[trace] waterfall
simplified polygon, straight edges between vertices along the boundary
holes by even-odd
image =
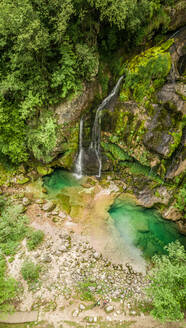
[[[80,179],[82,177],[83,171],[83,151],[84,153],[83,146],[83,116],[80,121],[79,134],[79,151],[77,159],[75,165],[75,176]]]
[[[94,160],[95,158],[98,165],[98,172],[97,177],[101,177],[101,173],[102,165],[100,150],[101,128],[101,112],[106,106],[110,104],[110,103],[117,94],[119,90],[120,85],[123,78],[123,76],[121,76],[118,81],[117,83],[109,95],[102,101],[101,105],[97,108],[94,122],[92,130],[92,134],[91,141],[90,145],[86,152],[85,151],[83,147],[83,119],[82,117],[80,121],[79,138],[79,151],[77,159],[75,163],[75,175],[77,178],[81,178],[83,174],[83,166],[84,167],[83,163],[87,158],[90,159],[90,158]],[[85,172],[87,168],[84,168]]]
[[[121,76],[118,81],[117,83],[111,92],[103,101],[99,107],[97,108],[95,118],[93,127],[92,132],[92,138],[90,146],[90,149],[95,152],[98,162],[98,164],[99,168],[97,177],[101,177],[102,162],[101,159],[100,152],[100,148],[101,128],[101,112],[106,106],[110,104],[110,103],[117,94],[119,90],[120,85],[123,78],[123,76]]]

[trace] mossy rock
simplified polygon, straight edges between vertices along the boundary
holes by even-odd
[[[40,176],[43,176],[51,174],[53,171],[54,170],[50,167],[44,166],[37,166],[37,171]]]
[[[76,153],[76,149],[71,149],[67,151],[60,157],[58,159],[55,163],[58,165],[56,166],[62,167],[67,169],[71,169],[73,166]]]
[[[20,185],[22,185],[27,183],[31,180],[27,177],[20,177],[16,179],[16,183]]]
[[[136,56],[126,64],[125,75],[126,75],[124,84],[120,94],[120,100],[125,102],[132,99],[140,103],[144,103],[145,104],[147,100],[151,98],[157,89],[163,86],[166,77],[170,71],[172,63],[171,62],[171,54],[167,51],[174,41],[172,38],[161,45],[153,47],[140,54]]]
[[[118,161],[132,160],[132,157],[127,154],[127,152],[126,152],[121,148],[117,145],[109,143],[106,143],[102,142],[101,145],[106,152],[110,152],[114,158],[115,159]]]

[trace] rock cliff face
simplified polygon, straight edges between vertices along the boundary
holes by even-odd
[[[126,72],[126,77],[116,105],[114,111],[108,111],[103,120],[102,144],[103,148],[103,154],[107,156],[107,160],[103,169],[108,170],[108,160],[117,177],[124,180],[127,185],[128,191],[135,194],[142,205],[146,207],[150,207],[154,206],[159,209],[163,216],[167,219],[178,220],[180,230],[184,233],[185,229],[184,224],[184,197],[185,193],[184,180],[184,172],[186,167],[185,154],[186,131],[185,122],[186,105],[185,102],[185,74],[184,70],[185,64],[185,47],[186,35],[185,28],[176,34],[174,40],[169,40],[160,46],[152,48],[134,58],[127,63]],[[122,152],[130,156],[130,158],[124,158],[118,154]],[[112,120],[112,124],[108,123]]]

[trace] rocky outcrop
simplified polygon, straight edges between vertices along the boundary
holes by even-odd
[[[96,82],[92,82],[92,83],[85,85],[85,83],[82,87],[82,90],[70,99],[59,105],[55,108],[55,114],[57,118],[57,122],[58,126],[71,123],[78,120],[82,112],[89,107],[91,103],[94,99],[97,91],[98,91],[98,86]]]
[[[182,83],[166,83],[163,87],[158,93],[158,100],[159,100],[161,104],[170,106],[175,109],[175,110],[184,114],[185,116],[186,112],[186,104],[183,98],[186,97],[186,85],[185,85]]]
[[[185,121],[184,116],[186,112],[186,107],[185,100],[186,90],[184,77],[185,49],[184,45],[186,40],[185,29],[181,29],[174,37],[174,41],[170,39],[159,47],[154,47],[131,59],[127,64],[127,77],[121,90],[119,98],[115,106],[114,111],[107,111],[103,118],[102,135],[103,154],[106,155],[107,159],[112,165],[115,176],[120,180],[124,181],[126,185],[125,191],[135,195],[140,205],[147,207],[156,207],[165,219],[174,220],[179,222],[180,231],[184,231],[184,226],[183,222],[184,212],[176,202],[181,202],[176,195],[183,189],[184,173],[186,167],[185,140]],[[125,154],[120,157],[122,150]],[[151,73],[151,81],[148,80]],[[161,67],[157,75],[157,70]],[[118,146],[120,150],[116,150]]]
[[[155,110],[155,113],[153,117],[149,121],[147,131],[145,135],[143,140],[145,145],[148,149],[152,150],[161,155],[165,157],[168,157],[170,153],[170,147],[174,140],[170,132],[174,126],[174,124],[168,111],[165,110],[165,109],[158,106],[154,106]]]

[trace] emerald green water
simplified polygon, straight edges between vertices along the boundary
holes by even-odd
[[[117,199],[111,207],[109,211],[111,219],[107,221],[107,226],[106,230],[110,231],[107,237],[110,238],[110,243],[114,242],[121,253],[121,256],[126,255],[126,257],[134,263],[142,263],[142,256],[146,259],[150,259],[153,255],[165,253],[164,246],[171,242],[173,242],[178,239],[186,248],[186,238],[177,231],[177,225],[173,222],[162,219],[155,210],[147,209],[125,201]],[[81,185],[82,181],[77,179],[72,173],[58,169],[49,176],[44,177],[44,185],[47,190],[49,198],[51,197],[59,201],[63,202],[63,206],[64,210],[69,210],[75,205],[79,204],[80,200],[78,200],[80,189],[82,193],[83,188]],[[69,195],[71,195],[70,187],[74,187],[81,187],[81,189],[77,188],[77,195],[73,188],[73,201],[69,204]],[[105,239],[105,229],[102,236],[98,233],[97,238]],[[95,218],[95,229],[97,224]],[[102,224],[105,225],[104,218]],[[84,204],[85,208],[88,204]],[[75,198],[77,198],[77,203]]]
[[[186,238],[177,231],[176,224],[172,222],[164,220],[157,214],[155,210],[150,209],[146,209],[142,207],[127,203],[121,200],[116,200],[112,207],[110,208],[109,212],[114,222],[116,228],[120,235],[120,243],[123,239],[123,246],[127,244],[132,247],[134,246],[142,251],[143,255],[146,259],[150,258],[156,254],[160,254],[165,253],[164,246],[171,242],[173,242],[178,239],[186,248]]]
[[[48,192],[57,193],[61,191],[63,189],[67,187],[72,187],[79,186],[80,184],[80,180],[78,180],[74,177],[72,173],[59,169],[57,169],[50,175],[43,178],[44,185]]]

